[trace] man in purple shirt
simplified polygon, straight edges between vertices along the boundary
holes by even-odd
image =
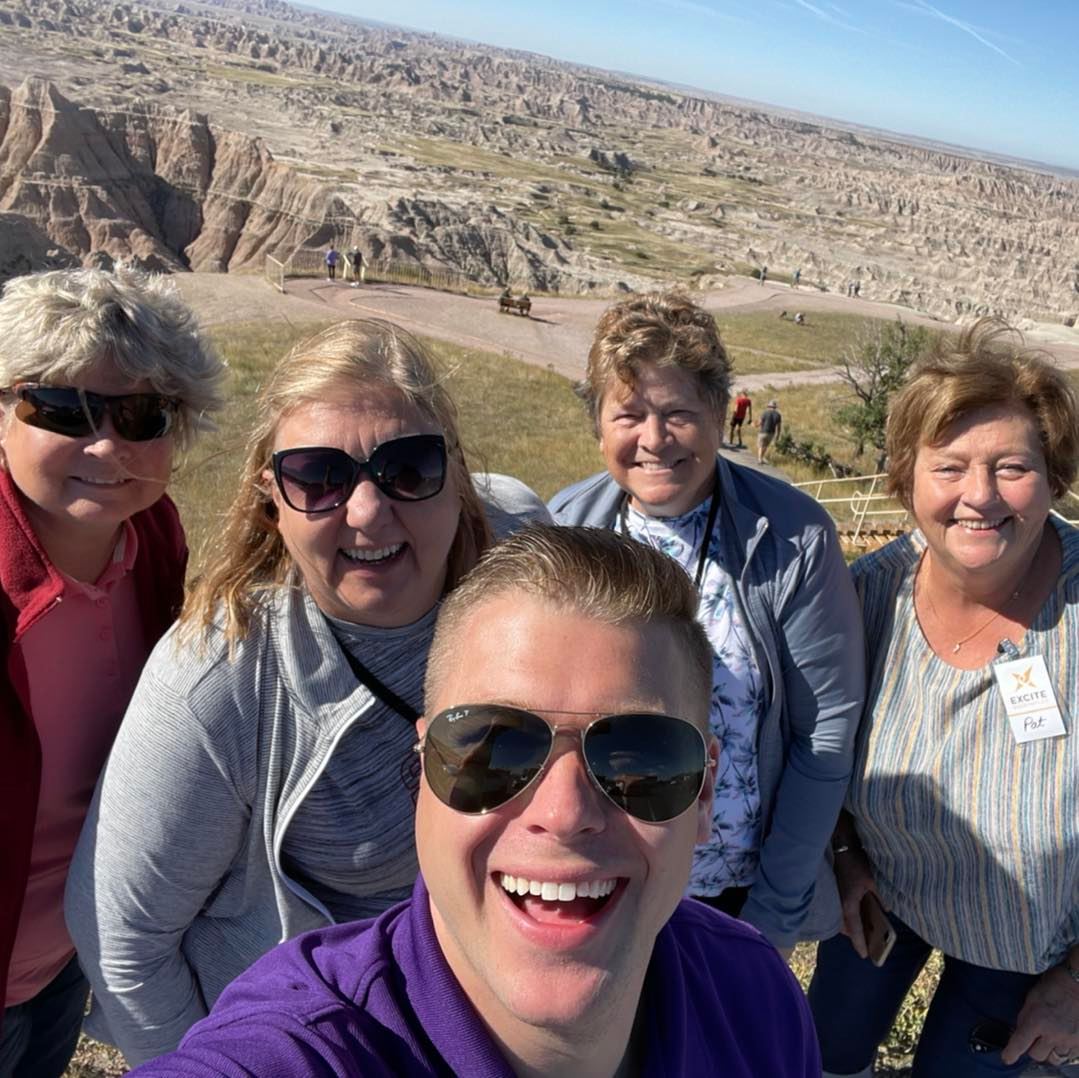
[[[534,526],[498,545],[444,602],[429,658],[416,834],[421,874],[411,898],[377,919],[313,931],[272,951],[226,989],[209,1017],[191,1030],[175,1053],[143,1066],[139,1075],[531,1076],[720,1075],[730,1078],[811,1078],[821,1070],[805,999],[782,959],[755,930],[696,902],[682,901],[694,844],[709,832],[717,747],[708,727],[712,651],[695,618],[697,595],[680,567],[659,553],[607,530]]]

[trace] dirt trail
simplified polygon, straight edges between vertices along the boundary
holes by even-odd
[[[533,297],[532,318],[500,313],[493,297],[477,298],[404,285],[370,283],[354,289],[342,281],[330,282],[320,279],[289,280],[286,295],[278,292],[257,275],[179,274],[174,279],[205,325],[281,319],[290,322],[349,317],[384,317],[412,331],[468,347],[504,353],[575,379],[582,377],[595,323],[612,298],[595,299],[540,295]],[[810,319],[813,312],[828,311],[871,317],[901,317],[909,323],[941,327],[946,323],[894,305],[754,281],[735,277],[727,288],[699,293],[696,297],[707,309],[715,311],[802,312]],[[832,382],[839,379],[836,368],[818,368],[739,376],[739,385],[751,389]],[[1079,343],[1041,342],[1063,367],[1079,368]]]

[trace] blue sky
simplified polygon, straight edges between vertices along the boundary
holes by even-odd
[[[392,5],[365,0],[307,0],[321,8],[647,76],[886,129],[1079,169],[1079,0],[769,0],[462,0],[396,0]]]

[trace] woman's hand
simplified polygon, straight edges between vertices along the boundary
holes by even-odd
[[[1005,1066],[1014,1063],[1026,1052],[1036,1061],[1059,1064],[1079,1056],[1079,986],[1060,965],[1045,972],[1031,988],[1019,1013],[1015,1031],[1000,1054]]]
[[[856,839],[849,844],[839,845],[834,855],[834,868],[841,902],[843,921],[842,931],[850,940],[859,957],[868,958],[868,953],[863,931],[860,906],[864,895],[869,892],[876,893],[875,884],[869,860]]]

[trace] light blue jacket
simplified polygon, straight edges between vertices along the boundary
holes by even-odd
[[[854,740],[864,700],[864,644],[859,608],[830,517],[815,501],[783,481],[717,456],[721,500],[717,524],[721,547],[721,564],[732,580],[755,647],[756,659],[766,687],[768,705],[758,730],[757,763],[763,821],[759,868],[742,915],[778,946],[790,946],[799,939],[825,939],[840,929],[838,894],[826,851],[852,770]],[[547,504],[557,523],[613,528],[624,493],[605,471],[562,490]]]

